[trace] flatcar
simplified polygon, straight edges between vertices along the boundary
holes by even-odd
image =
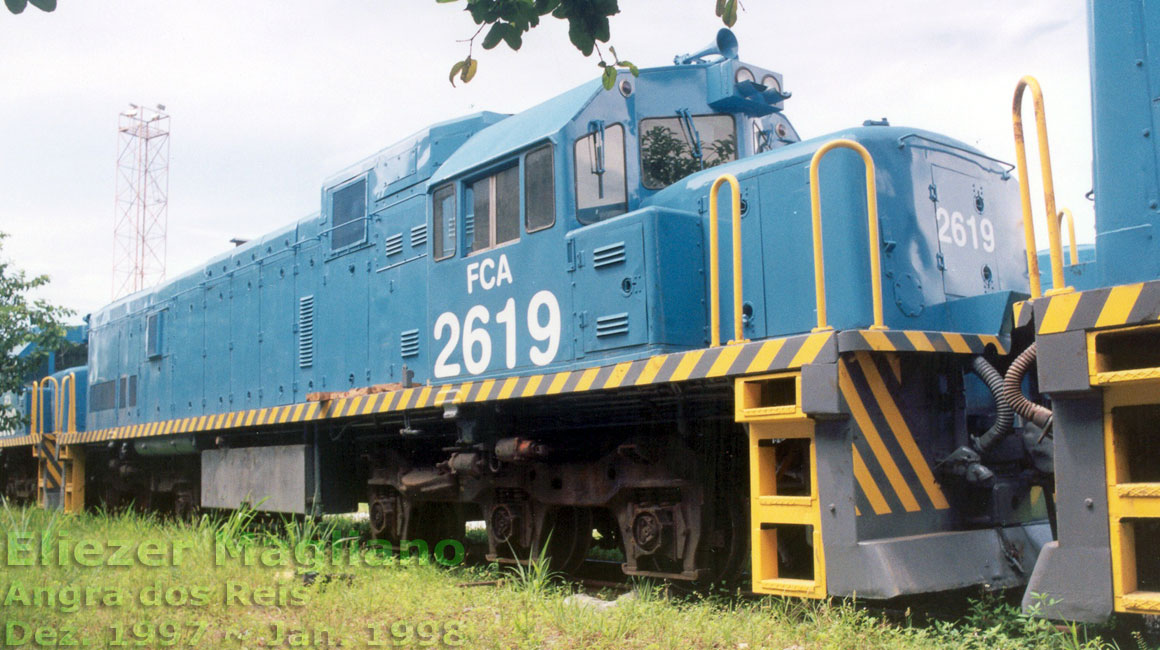
[[[543,550],[562,571],[578,567],[594,544],[622,551],[624,574],[700,582],[748,576],[753,592],[813,598],[840,596],[880,599],[976,586],[1026,587],[1026,603],[1048,602],[1043,614],[1098,621],[1117,611],[1160,615],[1160,490],[1153,416],[1159,403],[1160,246],[1153,236],[1160,186],[1151,81],[1160,69],[1156,9],[1136,0],[1091,3],[1097,243],[1064,266],[1046,138],[1040,140],[1050,248],[1038,255],[1023,152],[1022,99],[1031,90],[1041,137],[1047,135],[1038,83],[1025,77],[1015,94],[1016,166],[941,134],[875,121],[804,141],[790,123],[783,75],[739,59],[736,38],[724,29],[710,47],[634,76],[622,72],[610,91],[594,80],[513,116],[481,113],[430,126],[325,181],[318,212],[207,262],[182,276],[109,305],[89,316],[87,366],[33,385],[30,431],[0,440],[6,473],[34,481],[41,504],[69,508],[130,503],[177,514],[239,507],[306,515],[348,511],[367,501],[372,534],[394,542],[462,537],[466,521],[484,521],[491,561],[519,563]]]

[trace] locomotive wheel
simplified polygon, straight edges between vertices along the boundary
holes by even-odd
[[[546,516],[542,533],[548,543],[544,554],[549,558],[549,566],[551,570],[566,573],[574,573],[584,562],[592,542],[593,519],[591,509],[580,507],[556,507]],[[543,541],[533,545],[535,549],[543,548]]]
[[[372,539],[384,540],[397,544],[402,538],[402,526],[403,504],[402,496],[393,488],[372,488],[372,492],[369,507],[369,522]]]
[[[748,511],[749,507],[747,499],[732,499],[718,508],[717,523],[709,533],[707,541],[707,552],[711,570],[709,575],[700,582],[707,584],[722,582],[729,582],[739,579],[748,561],[749,544]]]
[[[177,521],[190,522],[196,518],[198,511],[198,505],[196,496],[192,488],[184,487],[175,493],[173,505],[173,513],[174,517]]]

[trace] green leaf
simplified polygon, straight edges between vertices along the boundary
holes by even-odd
[[[630,61],[619,61],[618,64],[620,67],[625,68],[635,77],[639,76],[639,68]]]
[[[737,0],[726,0],[725,9],[722,16],[722,20],[727,27],[732,27],[735,25],[737,18]]]
[[[503,39],[512,50],[517,51],[522,47],[522,33],[518,28],[509,25],[509,29],[504,34]]]
[[[463,73],[462,80],[466,83],[470,82],[474,77],[476,73],[478,65],[478,61],[468,56],[466,69]]]
[[[487,50],[493,49],[504,38],[508,25],[504,23],[495,23],[488,31],[482,42],[482,47]]]
[[[716,16],[722,17],[725,11],[727,0],[716,0]]]
[[[615,85],[617,74],[615,67],[609,66],[604,68],[604,71],[602,77],[602,83],[605,90],[609,90]]]
[[[458,0],[436,0],[437,3],[442,4],[456,2],[460,1]]]
[[[13,14],[19,14],[23,12],[27,5],[27,0],[5,0],[5,4],[10,12]]]
[[[456,86],[454,82],[456,75],[460,73],[466,65],[466,61],[457,61],[452,67],[450,71],[449,77],[449,81],[452,86]]]
[[[57,5],[57,0],[29,0],[30,4],[45,12],[51,12],[55,10]]]
[[[578,21],[569,21],[569,37],[574,46],[578,49],[586,56],[590,56],[594,48],[594,40],[592,35],[586,31],[583,25]]]

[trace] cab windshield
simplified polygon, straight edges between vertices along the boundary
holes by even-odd
[[[642,119],[640,132],[641,146],[642,178],[644,186],[650,189],[661,189],[695,172],[736,159],[737,153],[736,131],[733,116],[720,114],[693,116],[683,113],[672,117]]]

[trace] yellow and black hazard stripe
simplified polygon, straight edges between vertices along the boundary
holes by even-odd
[[[57,489],[61,486],[64,473],[59,457],[56,434],[44,434],[39,436],[35,448],[39,462],[41,485],[47,490]]]
[[[886,356],[860,351],[842,357],[838,363],[840,392],[861,435],[856,436],[852,446],[854,477],[858,487],[858,512],[880,515],[949,509],[949,504],[927,460],[918,446],[913,429],[896,396],[901,388],[898,377]]]
[[[602,390],[750,374],[797,368],[809,363],[836,361],[837,347],[833,331],[807,334],[662,355],[639,360],[568,371],[472,381],[461,383],[418,387],[322,402],[312,402],[163,421],[91,431],[62,434],[61,444],[81,444],[120,439],[138,438],[280,424],[306,422],[436,407],[448,404],[473,403]]]
[[[0,449],[11,447],[31,446],[36,443],[33,435],[23,435],[21,436],[16,436],[0,437]]]
[[[1033,319],[1033,310],[1030,301],[1019,301],[1012,304],[1013,320],[1015,328],[1023,327],[1031,323]]]
[[[1036,333],[1040,335],[1079,330],[1087,330],[1149,322],[1160,320],[1160,281],[1151,281],[1044,297],[1031,301],[1015,315],[1017,325],[1034,317]],[[1021,312],[1033,312],[1027,316]]]
[[[1010,341],[1004,336],[906,330],[850,330],[839,333],[838,338],[839,352],[866,350],[870,351],[931,352],[980,355],[984,353],[990,345],[998,354],[1006,354]]]

